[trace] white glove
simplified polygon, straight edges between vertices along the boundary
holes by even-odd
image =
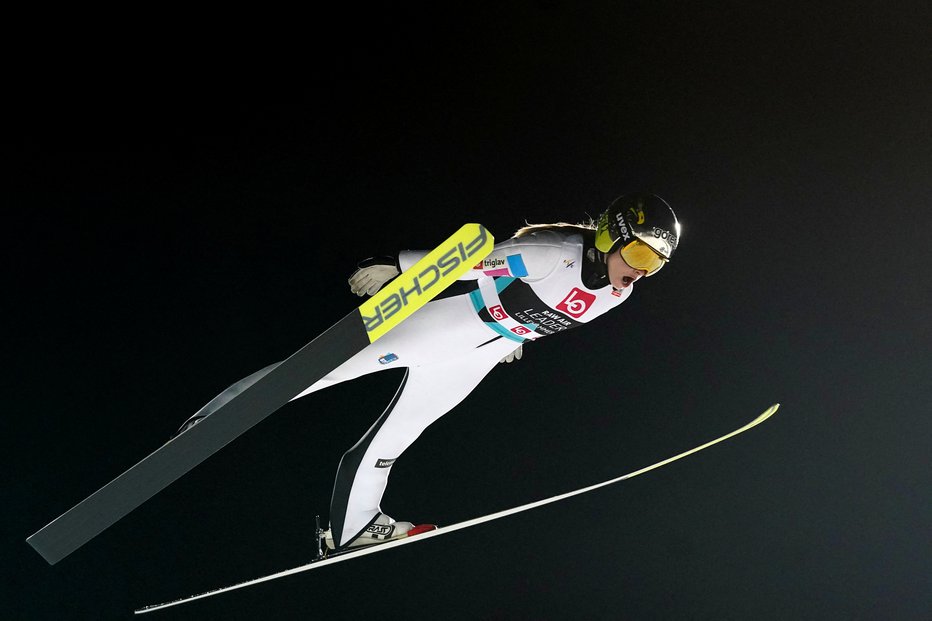
[[[360,268],[355,271],[350,277],[348,281],[350,286],[351,292],[361,297],[365,295],[372,296],[386,283],[401,274],[394,264],[387,264],[375,263],[367,265],[372,259],[360,263]]]
[[[516,360],[520,360],[522,356],[523,352],[523,344],[518,346],[519,347],[503,358],[499,363],[510,363]]]

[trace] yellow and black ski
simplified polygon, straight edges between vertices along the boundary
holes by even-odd
[[[227,403],[177,436],[96,492],[27,539],[28,543],[52,565],[64,558],[285,404],[295,396],[396,326],[448,286],[488,254],[495,243],[492,235],[480,224],[466,224],[412,267],[385,286],[379,292]]]

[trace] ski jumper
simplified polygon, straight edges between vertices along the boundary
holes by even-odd
[[[492,252],[454,285],[373,344],[297,395],[296,399],[337,383],[390,368],[405,367],[404,379],[386,409],[365,434],[340,460],[331,502],[330,524],[334,540],[341,547],[358,537],[381,513],[380,502],[393,464],[428,426],[461,402],[496,365],[522,343],[586,324],[626,300],[634,286],[616,291],[608,282],[602,255],[593,249],[594,231],[543,230],[496,244]],[[272,365],[231,386],[197,413],[206,416],[276,366]],[[406,250],[398,256],[402,272],[427,253]]]

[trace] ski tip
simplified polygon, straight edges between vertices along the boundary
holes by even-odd
[[[774,403],[761,414],[755,422],[762,422],[767,419],[771,417],[780,407],[780,403]]]

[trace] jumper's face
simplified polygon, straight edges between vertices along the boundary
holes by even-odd
[[[612,286],[617,289],[622,289],[626,288],[643,276],[647,274],[646,270],[633,268],[627,264],[620,254],[620,251],[616,250],[608,255],[606,261],[609,280]]]

